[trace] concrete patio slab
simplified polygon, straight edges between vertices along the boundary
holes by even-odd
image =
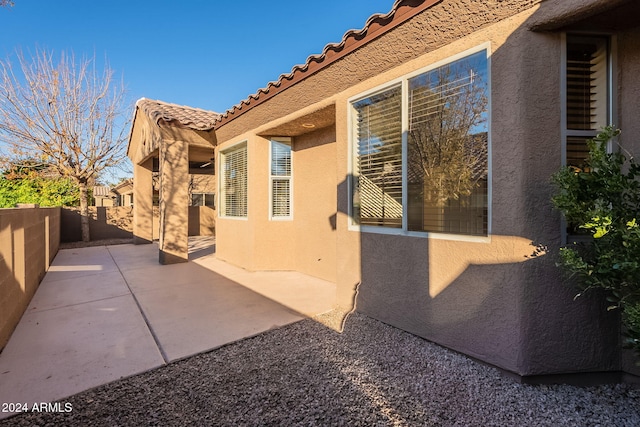
[[[89,275],[71,278],[64,280],[48,280],[49,276],[45,277],[33,298],[26,312],[49,310],[55,308],[79,304],[119,296],[130,295],[130,292],[120,272],[118,270],[101,274]],[[105,283],[110,283],[106,287]]]
[[[0,355],[0,403],[29,403],[51,402],[114,380],[158,367],[166,363],[215,348],[331,309],[335,300],[335,285],[330,283],[294,272],[248,272],[215,259],[213,239],[193,239],[190,243],[192,262],[163,266],[158,263],[158,246],[154,244],[136,246],[126,245],[60,250],[7,345]],[[0,418],[8,417],[10,413],[0,413]]]
[[[336,290],[336,284],[297,272],[288,271],[274,272],[250,272],[219,260],[212,253],[192,261],[195,263],[216,272],[253,291],[306,316],[313,316],[331,310],[335,304]]]
[[[0,402],[11,403],[27,403],[48,402],[61,399],[90,388],[127,376],[133,375],[162,365],[164,361],[131,294],[52,309],[28,312],[24,315],[0,357]]]

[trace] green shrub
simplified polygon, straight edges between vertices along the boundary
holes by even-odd
[[[610,310],[621,309],[625,334],[625,343],[628,348],[633,348],[640,360],[640,166],[631,156],[627,156],[618,150],[608,151],[607,146],[614,141],[620,132],[612,127],[606,127],[599,135],[589,142],[589,156],[583,168],[564,167],[552,177],[557,190],[552,200],[555,206],[564,214],[570,229],[587,231],[580,243],[571,243],[560,250],[560,263],[571,275],[576,277],[579,289],[578,297],[594,289],[606,289]]]
[[[55,206],[76,206],[79,202],[79,193],[78,186],[69,178],[53,178],[43,177],[35,173],[31,173],[24,176],[9,179],[5,177],[0,176],[0,208],[9,208],[14,207],[18,203],[22,203],[37,204],[44,207]]]

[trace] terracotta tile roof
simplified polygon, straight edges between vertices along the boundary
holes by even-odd
[[[142,98],[136,102],[137,108],[141,110],[157,124],[161,121],[168,122],[177,122],[181,125],[196,130],[212,130],[219,114],[211,111],[168,103],[156,100]]]
[[[321,54],[309,56],[304,64],[294,66],[291,72],[281,75],[277,81],[269,82],[266,87],[261,89],[222,114],[217,118],[216,127],[220,126],[231,120],[278,93],[295,84],[380,36],[442,0],[396,0],[392,10],[386,14],[374,14],[367,21],[363,29],[347,31],[340,42],[326,45]]]

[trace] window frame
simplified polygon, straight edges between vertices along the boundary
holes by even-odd
[[[348,227],[349,231],[436,239],[457,241],[478,242],[491,242],[492,226],[492,140],[491,130],[492,126],[491,59],[491,42],[485,42],[408,73],[353,96],[347,99],[348,147],[348,178],[347,183],[349,200],[348,205]],[[488,94],[487,113],[488,142],[487,151],[487,235],[460,234],[443,232],[423,231],[408,231],[408,196],[407,175],[408,153],[409,107],[409,80],[415,77],[469,56],[485,51],[487,60],[487,90]],[[357,127],[355,123],[357,116],[354,106],[357,102],[384,92],[398,85],[402,88],[402,98],[401,102],[402,116],[402,165],[403,187],[402,204],[403,208],[402,227],[398,228],[379,226],[361,225],[356,223],[354,218],[353,197],[355,184],[354,180],[356,167],[355,162],[357,155]]]
[[[560,101],[561,139],[561,164],[563,167],[567,165],[567,139],[570,137],[585,137],[590,138],[596,136],[599,130],[573,130],[567,128],[567,36],[583,37],[604,38],[608,38],[607,67],[607,125],[612,125],[619,119],[617,105],[618,94],[616,89],[617,85],[616,81],[617,65],[617,39],[616,34],[607,32],[570,31],[561,33]],[[569,233],[567,221],[562,217],[560,237],[562,244],[566,244],[571,241],[575,242],[581,240],[581,236]],[[610,153],[613,149],[613,144],[610,140],[607,149]]]
[[[273,137],[269,139],[269,160],[268,164],[269,186],[269,219],[272,221],[289,221],[293,220],[293,184],[294,160],[293,139],[290,137]],[[286,144],[290,146],[290,168],[289,175],[272,175],[273,155],[273,143],[275,142]],[[273,194],[274,186],[274,181],[287,181],[289,186],[289,215],[274,215]]]
[[[616,62],[617,40],[615,34],[603,32],[578,32],[565,32],[561,33],[561,72],[560,78],[561,120],[561,162],[562,166],[567,166],[567,139],[570,137],[584,137],[591,138],[597,135],[600,130],[575,130],[567,128],[567,36],[590,38],[608,38],[607,55],[607,108],[607,125],[614,123],[617,116],[617,106],[615,100],[617,99],[616,86],[614,82],[617,66]],[[607,150],[612,151],[611,142]]]
[[[216,203],[216,194],[213,192],[194,192],[192,193],[191,194],[191,202],[190,206],[203,206],[210,207],[214,209],[215,209]],[[196,195],[201,195],[203,204],[193,204],[193,197]],[[213,205],[208,205],[206,204],[206,200],[207,196],[212,196]]]
[[[234,220],[248,220],[249,214],[249,191],[250,187],[249,168],[250,160],[248,140],[244,140],[220,150],[219,155],[217,157],[219,163],[217,169],[220,173],[218,179],[218,188],[217,197],[218,217],[220,218]],[[225,213],[226,209],[226,202],[223,201],[226,196],[225,185],[225,171],[224,164],[227,154],[243,149],[244,147],[246,158],[245,160],[246,184],[245,202],[246,206],[246,214],[242,216],[228,215]]]

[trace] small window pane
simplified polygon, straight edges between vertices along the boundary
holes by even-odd
[[[601,37],[589,37],[567,36],[567,45],[566,106],[566,128],[574,130],[598,130],[606,125],[608,121],[607,114],[607,85],[608,39]]]
[[[222,153],[222,169],[221,202],[222,204],[221,209],[223,216],[238,217],[247,217],[247,147],[244,145]]]
[[[289,217],[291,212],[290,199],[290,179],[274,179],[272,182],[272,217]]]
[[[291,176],[291,143],[282,141],[272,140],[271,143],[271,175],[276,176]]]
[[[201,193],[193,193],[192,195],[191,202],[191,206],[202,206],[203,204],[203,196],[205,196]]]
[[[354,219],[362,225],[381,226],[398,228],[402,226],[403,209],[402,202],[403,185],[402,180],[402,128],[401,87],[399,86],[354,103],[354,108],[356,115],[356,127],[357,149],[355,191],[353,199]]]

